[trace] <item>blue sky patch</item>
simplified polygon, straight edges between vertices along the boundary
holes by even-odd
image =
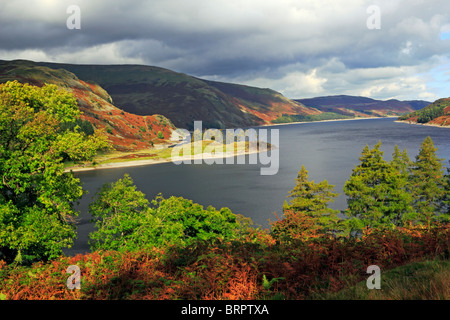
[[[450,39],[450,31],[446,31],[448,32],[442,32],[441,35],[441,39],[443,40]]]

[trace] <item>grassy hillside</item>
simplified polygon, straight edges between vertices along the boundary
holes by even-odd
[[[83,81],[74,74],[64,69],[53,69],[43,66],[39,66],[32,62],[26,61],[14,61],[12,62],[0,61],[0,83],[16,80],[23,83],[29,83],[33,85],[41,86],[46,83],[53,84],[72,92],[76,97],[79,108],[83,112],[82,119],[91,123],[94,128],[99,129],[104,129],[106,134],[116,149],[122,151],[127,151],[148,148],[155,144],[165,142],[170,136],[175,127],[167,118],[161,115],[157,115],[139,116],[119,109],[113,105],[113,101],[109,94],[102,87],[95,83],[90,81]]]
[[[193,128],[193,121],[202,120],[204,127],[220,128],[245,127],[266,124],[284,114],[320,114],[321,112],[315,109],[305,107],[301,103],[290,100],[273,90],[204,80],[180,73],[157,67],[137,65],[82,65],[38,63],[53,68],[63,68],[72,72],[79,77],[99,84],[108,91],[117,107],[129,112],[141,115],[161,114],[169,118],[177,127],[191,129]]]
[[[323,113],[316,115],[284,115],[274,120],[273,123],[282,123],[303,122],[320,121],[329,120],[350,119],[354,117],[346,115],[345,115],[332,112],[323,112]]]
[[[380,289],[370,290],[367,287],[366,281],[362,281],[357,284],[344,289],[336,293],[331,293],[320,295],[312,295],[310,299],[339,300],[450,300],[450,260],[430,260],[432,261],[415,262],[386,271],[381,274]]]
[[[399,117],[399,120],[416,123],[424,124],[428,124],[442,126],[450,126],[450,98],[444,98],[436,101],[428,105],[424,108],[411,113],[409,113],[403,116]]]
[[[363,97],[342,95],[330,96],[295,100],[309,107],[313,107],[325,112],[331,112],[344,115],[364,117],[371,116],[381,116],[379,117],[401,115],[407,113],[409,113],[424,107],[429,104],[429,102],[420,100],[408,101],[401,101],[392,99],[385,101]]]

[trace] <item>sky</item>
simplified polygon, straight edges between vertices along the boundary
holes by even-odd
[[[450,96],[448,83],[450,78],[450,0],[203,0],[132,0],[128,1],[108,0],[0,0],[0,60],[24,59],[38,61],[85,64],[142,64],[162,67],[202,78],[274,89],[293,99],[342,94],[371,97],[376,99],[425,100],[430,101]]]

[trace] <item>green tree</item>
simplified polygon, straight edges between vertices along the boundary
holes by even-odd
[[[65,124],[74,123],[79,117],[80,113],[73,95],[53,85],[46,85],[41,88],[13,81],[0,85],[0,241],[0,258],[9,261],[26,262],[57,257],[62,253],[62,249],[71,245],[75,236],[74,220],[77,215],[72,205],[81,198],[83,191],[78,180],[69,172],[65,172],[63,162],[65,158],[72,160],[86,160],[92,158],[97,150],[107,146],[106,138],[97,132],[89,137],[75,130],[64,129]]]
[[[284,226],[289,225],[293,228],[296,223],[305,223],[296,227],[299,231],[312,228],[319,233],[325,233],[331,231],[336,231],[338,222],[341,219],[336,215],[340,212],[327,207],[339,195],[333,192],[334,186],[329,184],[326,180],[317,183],[308,180],[308,172],[303,165],[297,175],[295,187],[289,193],[288,198],[292,198],[289,203],[285,202],[283,208],[285,221]],[[272,232],[274,235],[280,232],[281,224],[272,227]],[[298,217],[298,213],[310,217],[304,218]],[[310,222],[314,222],[312,226]]]
[[[167,230],[173,229],[174,227],[178,230],[182,229],[182,234],[171,242],[181,246],[189,245],[198,240],[213,242],[217,240],[235,240],[245,233],[248,220],[239,215],[233,214],[230,209],[225,207],[218,210],[210,205],[206,209],[202,206],[190,200],[179,197],[171,197],[166,199],[159,195],[151,203],[156,207],[155,216],[167,225]],[[168,231],[164,230],[160,234],[163,236]],[[171,230],[168,234],[172,233]]]
[[[413,200],[411,192],[410,176],[411,172],[412,162],[410,159],[406,149],[401,152],[397,145],[395,145],[393,154],[392,155],[392,160],[390,163],[394,170],[391,172],[397,177],[391,182],[395,182],[397,186],[396,192],[392,194],[395,202],[395,197],[398,197],[400,206],[397,208],[400,210],[399,215],[401,215],[401,219],[402,223],[397,225],[409,224],[413,222],[416,218],[417,214],[413,206]]]
[[[411,218],[410,214],[412,209],[410,195],[406,192],[407,182],[405,178],[406,163],[403,159],[406,155],[399,157],[394,154],[394,159],[392,164],[387,162],[383,159],[383,153],[380,149],[382,142],[378,142],[372,150],[365,146],[359,159],[362,162],[354,168],[351,176],[344,186],[344,191],[347,196],[347,200],[348,208],[346,212],[349,218],[347,221],[351,230],[355,231],[359,231],[369,227],[390,226],[400,226],[407,220]]]
[[[427,137],[422,143],[418,154],[412,168],[411,180],[412,182],[412,191],[414,199],[414,205],[418,214],[417,218],[417,222],[422,223],[430,227],[432,222],[446,217],[438,214],[439,210],[442,206],[445,195],[445,187],[444,172],[442,160],[437,157],[436,153],[437,149],[434,144],[431,138]]]
[[[405,178],[409,177],[410,171],[412,164],[412,163],[409,157],[406,149],[405,149],[401,152],[398,146],[396,145],[395,144],[393,155],[392,153],[392,158],[391,165],[398,171],[399,171],[403,178]]]
[[[219,239],[226,240],[236,239],[242,235],[246,227],[243,218],[233,214],[227,207],[217,210],[211,206],[205,209],[200,205],[181,197],[171,197],[166,199],[159,195],[150,203],[145,199],[145,195],[136,189],[132,179],[126,174],[123,178],[114,183],[104,185],[98,193],[96,199],[90,206],[90,211],[93,215],[97,230],[90,234],[91,250],[133,250],[141,248],[163,247],[173,245],[183,247],[199,240],[212,242]]]
[[[95,222],[96,231],[90,234],[90,244],[92,250],[125,248],[129,249],[128,245],[134,246],[133,239],[135,230],[142,225],[143,221],[147,217],[151,216],[149,202],[143,193],[137,190],[130,176],[127,173],[123,178],[114,183],[104,185],[97,194],[97,200],[91,203],[89,208],[93,218],[92,222]]]
[[[447,169],[447,173],[445,177],[445,189],[443,205],[442,211],[445,215],[446,213],[446,221],[449,221],[450,219],[450,159],[449,161],[449,166]]]

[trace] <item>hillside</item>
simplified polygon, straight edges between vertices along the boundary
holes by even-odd
[[[158,67],[137,65],[79,65],[67,64],[39,63],[39,65],[54,68],[62,68],[76,74],[79,78],[98,83],[110,94],[116,106],[128,112],[140,115],[162,114],[171,120],[176,127],[193,129],[193,121],[203,120],[203,127],[218,128],[246,127],[267,124],[284,114],[320,114],[321,111],[303,106],[301,103],[288,99],[281,94],[273,90],[204,80]]]
[[[276,123],[338,119],[357,117],[374,117],[394,116],[412,112],[429,104],[424,101],[401,101],[395,100],[381,101],[363,97],[341,96],[333,96],[294,100],[288,99],[280,93],[270,89],[206,80],[158,67],[138,65],[86,65],[62,64],[17,60],[12,62],[0,61],[0,81],[15,80],[41,85],[45,82],[53,83],[71,90],[77,95],[80,107],[85,113],[84,118],[96,126],[105,128],[113,141],[121,149],[128,150],[145,148],[158,141],[157,132],[161,131],[166,139],[174,127],[193,129],[193,121],[202,120],[204,128],[230,128],[255,126]]]
[[[56,85],[70,91],[75,95],[79,107],[83,114],[81,117],[84,121],[89,121],[95,129],[103,129],[115,148],[120,151],[127,151],[143,149],[158,143],[162,143],[171,136],[171,133],[175,128],[171,122],[163,116],[159,115],[155,115],[139,116],[119,109],[114,105],[111,97],[101,86],[90,81],[84,81],[78,78],[75,74],[63,69],[53,69],[43,66],[39,66],[32,62],[24,61],[11,61],[13,62],[0,61],[0,83],[16,80],[22,83],[27,83],[38,86],[42,86],[46,83]]]
[[[365,97],[339,95],[337,96],[329,96],[305,99],[298,99],[297,101],[309,107],[315,108],[323,112],[331,112],[344,115],[351,116],[365,117],[372,116],[398,116],[406,113],[410,113],[427,106],[430,102],[418,100],[408,101],[401,101],[392,99],[387,101],[377,100]]]
[[[333,300],[449,300],[450,296],[450,286],[448,286],[448,279],[450,279],[450,261],[437,259],[410,263],[394,268],[383,273],[383,283],[380,290],[368,290],[367,285],[367,280],[362,281],[353,286],[347,287],[340,291],[318,295],[313,295],[308,299]]]
[[[450,98],[442,98],[428,105],[424,108],[411,113],[405,115],[399,118],[399,120],[411,123],[416,123],[429,125],[440,126],[450,126]]]

